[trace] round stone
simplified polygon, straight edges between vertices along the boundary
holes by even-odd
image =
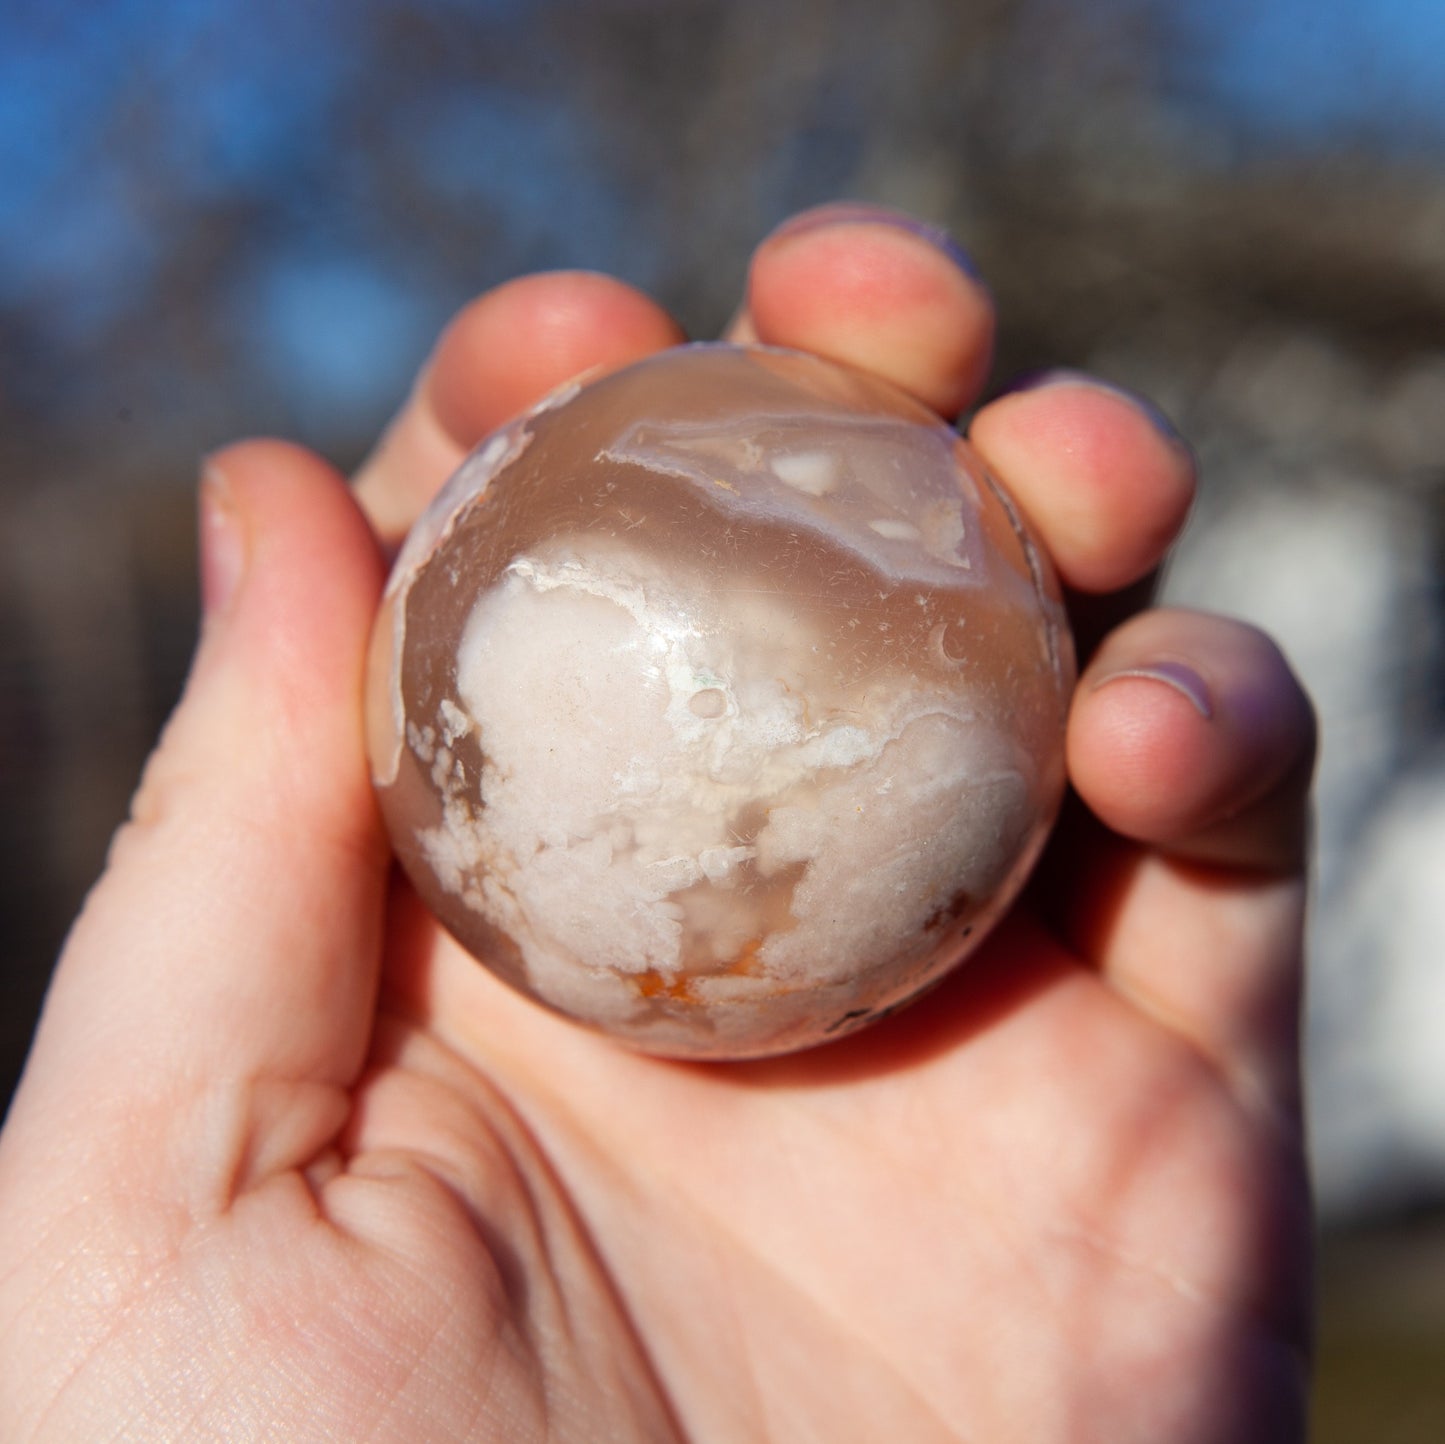
[[[375,629],[368,686],[368,741],[377,792],[397,855],[434,914],[484,966],[543,1005],[648,1051],[677,1057],[732,1058],[781,1053],[841,1036],[898,1007],[959,963],[1016,895],[1054,817],[1063,787],[1063,730],[1075,664],[1056,583],[1015,508],[964,441],[933,414],[881,380],[799,353],[708,344],[674,349],[589,384],[567,386],[478,447],[416,525],[396,562]]]

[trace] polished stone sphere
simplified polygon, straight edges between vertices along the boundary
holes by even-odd
[[[427,905],[479,962],[539,1003],[644,1050],[677,1057],[733,1058],[782,1053],[846,1034],[898,1007],[959,963],[1016,895],[1054,817],[1063,787],[1063,732],[1075,663],[1055,580],[1015,508],[953,429],[887,383],[812,357],[772,348],[684,346],[551,397],[475,450],[414,528],[395,564],[375,630],[368,686],[368,740],[375,785],[396,852]]]

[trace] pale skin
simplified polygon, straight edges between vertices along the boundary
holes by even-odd
[[[483,433],[579,370],[617,366],[682,339],[662,309],[618,281],[577,273],[529,277],[482,297],[456,319],[353,489],[322,460],[281,442],[245,442],[214,457],[202,495],[206,617],[190,683],[65,951],[0,1149],[0,1436],[6,1440],[567,1441],[1054,1441],[1289,1442],[1305,1435],[1311,1230],[1297,1073],[1303,837],[1314,730],[1309,707],[1276,649],[1248,627],[1196,614],[1152,610],[1118,623],[1086,665],[1069,722],[1068,756],[1077,800],[1036,885],[975,958],[915,1009],[841,1044],[769,1063],[682,1066],[629,1053],[510,994],[437,929],[390,870],[362,753],[359,700],[367,630],[383,576],[382,553]],[[837,356],[895,380],[947,416],[977,403],[995,322],[985,290],[928,238],[890,218],[847,209],[818,213],[760,246],[733,333]],[[1067,375],[982,406],[970,435],[1036,525],[1065,582],[1095,614],[1156,566],[1184,519],[1194,483],[1189,455],[1126,395]]]

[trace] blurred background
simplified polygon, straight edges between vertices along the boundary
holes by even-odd
[[[1325,1252],[1317,1439],[1395,1444],[1445,1438],[1445,709],[1440,586],[1445,513],[1445,5],[1433,0],[889,0],[193,0],[0,0],[0,1101],[15,1081],[53,957],[183,678],[195,630],[192,488],[201,454],[241,434],[280,431],[352,466],[369,446],[450,312],[478,291],[525,270],[570,266],[609,270],[656,292],[699,337],[715,334],[737,301],[752,243],[795,208],[843,195],[900,205],[951,227],[991,280],[1004,320],[995,379],[1053,364],[1086,367],[1152,395],[1198,445],[1205,485],[1199,512],[1166,583],[1172,597],[1261,621],[1286,642],[1325,718],[1310,1010],[1310,1083]]]

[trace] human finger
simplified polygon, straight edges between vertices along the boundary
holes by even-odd
[[[1054,372],[981,407],[969,430],[970,440],[1019,505],[1050,554],[1066,586],[1089,594],[1111,593],[1137,582],[1156,567],[1182,526],[1193,498],[1196,478],[1193,457],[1170,423],[1141,397],[1074,372]]]
[[[471,302],[452,320],[402,408],[353,480],[356,494],[385,545],[394,546],[468,451],[492,430],[578,374],[616,369],[684,339],[676,322],[652,300],[619,280],[589,272],[559,272],[527,276],[502,285]]]
[[[1066,880],[1065,926],[1073,942],[1108,980],[1167,1026],[1182,1031],[1251,1095],[1293,1111],[1298,1105],[1298,1034],[1304,868],[1309,821],[1309,787],[1317,739],[1311,706],[1280,652],[1263,634],[1240,623],[1187,611],[1143,612],[1107,638],[1081,679],[1070,720],[1068,750],[1071,779],[1082,801],[1104,827],[1066,855],[1052,877]]]
[[[1067,737],[1072,782],[1095,815],[1116,832],[1174,855],[1223,866],[1284,870],[1296,868],[1303,854],[1315,729],[1311,706],[1276,646],[1258,630],[1223,618],[1160,608],[1138,615],[1106,639],[1080,680]]]
[[[202,491],[202,564],[206,617],[186,693],[148,765],[133,807],[59,963],[16,1111],[33,1119],[98,1118],[110,1110],[129,1122],[174,1109],[220,1187],[304,1155],[339,1122],[347,1087],[362,1065],[374,1005],[387,853],[371,795],[360,724],[364,648],[381,581],[381,564],[371,532],[339,475],[313,455],[277,442],[250,442],[226,450],[209,463]]]
[[[848,363],[888,379],[946,417],[954,417],[976,398],[991,362],[995,325],[993,301],[962,250],[943,232],[895,210],[843,202],[803,212],[773,232],[757,248],[750,267],[745,305],[730,325],[728,339],[792,347]]]

